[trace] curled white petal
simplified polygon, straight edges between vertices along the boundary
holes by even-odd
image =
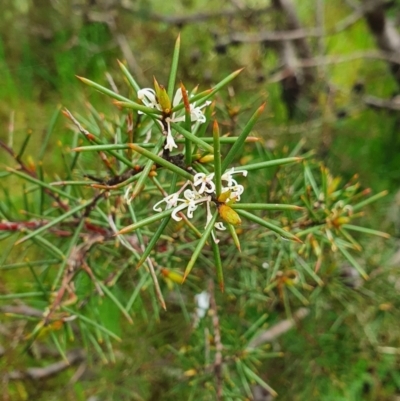
[[[225,230],[226,230],[226,228],[222,222],[216,222],[214,225],[215,228],[222,231]]]
[[[160,212],[163,210],[158,206],[161,204],[165,202],[166,204],[166,209],[168,209],[176,206],[178,201],[179,201],[179,195],[178,193],[174,193],[170,195],[168,195],[160,201],[156,203],[153,207],[153,210]]]
[[[198,193],[201,194],[204,192],[209,193],[213,193],[215,190],[215,185],[213,181],[212,181],[214,177],[214,173],[207,175],[203,173],[197,173],[194,177],[194,186],[196,187],[200,185],[200,189],[198,189]]]
[[[130,191],[132,187],[131,183],[130,185],[128,185],[126,190],[124,194],[124,199],[128,205],[130,204],[132,200],[130,196],[129,195]]]
[[[197,209],[197,205],[193,203],[189,203],[187,209],[187,214],[188,218],[192,218],[193,216],[193,212]]]
[[[139,90],[137,94],[139,99],[141,100],[143,104],[147,107],[160,109],[156,97],[155,92],[153,89],[149,88],[144,88]]]
[[[183,210],[187,208],[188,207],[188,203],[185,202],[175,208],[172,213],[171,216],[175,221],[180,221],[183,219],[176,214]]]
[[[248,173],[248,171],[246,170],[237,170],[236,172],[234,167],[224,173],[221,177],[222,180],[228,182],[227,186],[229,187],[238,185],[237,184],[237,182],[232,177],[233,174],[241,174],[246,177]]]
[[[194,191],[189,189],[186,189],[184,192],[184,196],[187,200],[191,201],[196,199],[197,197],[197,192]]]

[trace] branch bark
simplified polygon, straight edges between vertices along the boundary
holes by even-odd
[[[382,50],[396,56],[400,56],[400,34],[394,26],[392,22],[386,18],[383,1],[379,0],[363,0],[363,5],[364,15],[368,26],[371,32],[374,36],[378,47]],[[389,63],[390,70],[399,87],[400,87],[400,65],[393,63]]]
[[[81,362],[85,359],[85,354],[83,350],[77,349],[67,353],[66,359],[46,366],[47,367],[37,367],[29,368],[23,371],[14,371],[10,372],[7,376],[9,380],[21,380],[30,379],[36,381],[42,380],[58,374],[72,366],[77,364]]]
[[[293,315],[293,319],[286,319],[280,322],[273,326],[269,329],[261,333],[256,337],[251,340],[247,348],[255,348],[267,342],[271,342],[291,329],[295,326],[296,322],[305,318],[309,313],[309,309],[305,308],[299,308]]]

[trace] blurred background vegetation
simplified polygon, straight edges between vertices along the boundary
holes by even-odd
[[[278,400],[400,400],[399,266],[400,200],[400,47],[399,43],[400,1],[315,0],[285,1],[230,0],[219,2],[207,0],[183,0],[171,2],[156,0],[2,0],[0,7],[0,139],[8,141],[8,132],[13,131],[16,145],[20,145],[29,131],[32,137],[26,152],[34,158],[53,120],[50,148],[42,163],[56,174],[63,169],[58,148],[70,134],[59,111],[62,104],[72,110],[84,108],[88,101],[106,113],[113,106],[96,92],[84,88],[74,75],[83,76],[107,86],[111,75],[118,87],[123,85],[116,59],[125,60],[132,74],[143,87],[148,87],[154,74],[160,82],[167,81],[173,44],[178,34],[182,37],[181,63],[178,78],[188,87],[208,88],[234,70],[246,66],[244,71],[221,96],[222,111],[227,114],[227,129],[233,129],[257,105],[266,100],[268,106],[256,129],[263,147],[273,154],[284,154],[302,139],[306,149],[314,149],[334,175],[342,176],[345,181],[357,173],[362,184],[376,192],[388,188],[390,194],[370,209],[364,224],[391,233],[391,240],[371,239],[363,243],[362,259],[371,277],[367,283],[354,283],[352,275],[343,269],[331,275],[329,282],[312,301],[309,314],[297,327],[271,342],[271,350],[280,357],[266,360],[261,369],[264,379],[279,393]],[[0,394],[0,400],[185,400],[190,398],[190,360],[184,360],[184,347],[195,347],[188,316],[194,307],[192,298],[171,307],[167,314],[151,320],[148,315],[155,313],[143,297],[143,311],[132,326],[115,320],[115,305],[105,302],[100,310],[114,332],[123,334],[123,343],[116,345],[112,359],[80,358],[75,366],[45,380],[13,380],[11,372],[51,364],[55,358],[48,349],[25,350],[26,320],[11,320],[4,314],[0,316],[0,368],[4,389]],[[287,317],[281,303],[266,296],[250,276],[260,267],[266,253],[261,248],[260,255],[248,258],[236,280],[246,283],[241,294],[217,294],[217,304],[226,314],[221,318],[232,336],[240,337],[241,307],[254,316],[269,315],[264,324],[270,328]],[[24,271],[3,269],[0,276],[0,291],[4,308],[9,305],[6,294],[24,280]],[[380,32],[373,21],[392,27],[394,31]],[[13,162],[4,151],[0,157],[2,167]],[[19,190],[10,188],[17,207],[21,201]],[[270,394],[253,394],[253,400],[269,400]],[[211,389],[206,399],[214,399]],[[187,376],[178,373],[183,368]],[[200,384],[207,390],[207,382]]]

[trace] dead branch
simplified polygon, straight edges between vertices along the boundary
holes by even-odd
[[[43,311],[37,309],[29,306],[27,305],[17,305],[19,306],[11,305],[5,305],[0,307],[0,312],[4,313],[5,314],[14,314],[21,315],[29,317],[36,317],[41,318],[43,315]]]
[[[400,35],[399,33],[391,21],[386,18],[383,1],[379,0],[363,0],[363,9],[365,18],[368,26],[371,32],[374,36],[378,47],[382,50],[389,53],[400,57]],[[390,71],[400,87],[400,69],[399,64],[389,63]]]
[[[243,16],[244,12],[246,16],[257,15],[271,11],[271,6],[267,6],[260,8],[252,9],[248,8],[244,9],[240,8],[226,10],[222,10],[215,12],[201,12],[189,15],[183,16],[177,16],[175,15],[167,16],[155,13],[150,15],[150,19],[160,22],[163,22],[168,24],[179,25],[194,23],[206,22],[212,19],[221,18],[230,18],[238,16]]]
[[[43,380],[56,375],[67,369],[72,366],[77,365],[85,359],[85,352],[81,349],[76,349],[78,350],[73,350],[67,353],[66,360],[59,361],[42,368],[43,367],[39,367],[29,368],[23,371],[19,370],[13,371],[7,374],[7,378],[10,380],[26,380],[28,379],[36,381]]]
[[[277,42],[291,40],[297,40],[309,38],[318,38],[330,36],[337,34],[349,28],[361,19],[364,14],[360,11],[356,11],[336,24],[334,28],[325,32],[319,27],[308,28],[306,29],[300,28],[283,31],[260,31],[256,33],[237,32],[233,32],[229,35],[218,37],[218,44],[226,46],[239,43],[262,43]]]
[[[52,318],[54,313],[61,305],[65,294],[69,293],[71,297],[75,296],[73,283],[72,280],[79,271],[81,269],[86,272],[93,281],[97,289],[99,288],[92,272],[90,268],[85,261],[86,255],[95,244],[103,242],[104,236],[97,234],[92,234],[86,238],[85,242],[77,246],[75,245],[72,249],[68,257],[67,264],[62,280],[61,286],[57,291],[55,298],[44,317],[44,325],[48,324]]]
[[[269,329],[261,333],[256,337],[252,339],[249,343],[248,348],[255,348],[265,343],[270,342],[274,340],[282,335],[294,327],[297,322],[305,318],[309,313],[309,309],[305,308],[299,308],[293,315],[293,319],[286,319],[280,322],[273,326]]]
[[[275,9],[281,12],[284,17],[284,27],[289,30],[301,30],[302,28],[295,8],[291,0],[272,0],[272,4]],[[300,58],[306,58],[311,59],[313,56],[311,49],[305,37],[300,37],[293,40],[297,53]],[[312,70],[307,70],[303,72],[304,74],[305,81],[309,84],[315,81],[316,72]],[[317,30],[321,33],[320,29]]]

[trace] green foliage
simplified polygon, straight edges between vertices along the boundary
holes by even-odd
[[[310,87],[311,96],[300,99],[293,121],[288,121],[276,73],[277,54],[259,44],[228,45],[213,52],[214,38],[198,33],[200,24],[188,23],[181,27],[183,42],[170,57],[171,44],[179,29],[156,19],[173,11],[169,2],[138,2],[133,11],[118,12],[118,26],[130,41],[136,67],[109,24],[93,20],[80,3],[48,6],[46,18],[26,1],[10,2],[1,30],[11,16],[19,15],[18,24],[8,26],[0,48],[1,88],[0,118],[7,123],[15,119],[16,127],[0,134],[8,167],[1,172],[0,230],[0,297],[8,333],[20,333],[14,349],[7,349],[0,368],[7,373],[67,358],[73,347],[85,348],[90,367],[83,378],[73,368],[38,386],[17,379],[6,384],[10,399],[87,399],[91,394],[104,399],[170,400],[205,399],[252,399],[256,385],[281,399],[358,400],[390,400],[399,390],[396,323],[398,319],[397,270],[388,266],[387,234],[366,227],[382,228],[386,207],[372,204],[398,183],[397,113],[366,109],[363,95],[350,90],[356,82],[365,82],[365,93],[389,98],[395,87],[383,61],[357,60],[318,67],[321,81]],[[217,186],[212,201],[200,204],[192,219],[173,220],[174,207],[157,212],[152,207],[168,195],[176,193],[197,172]],[[181,79],[190,91],[190,104],[205,105],[211,87],[216,102],[203,108],[205,123],[194,125],[185,100],[169,112],[162,87],[157,87],[158,105],[144,105],[137,93],[154,74],[171,101]],[[338,56],[372,48],[374,42],[362,19],[342,32],[324,37],[325,53]],[[247,12],[240,18],[216,17],[218,31],[275,29],[273,13]],[[249,174],[237,180],[245,189],[239,202],[223,191],[221,176],[232,166]],[[337,21],[347,16],[344,2],[326,2],[326,30],[334,29]],[[52,39],[24,33],[28,20],[49,28]],[[167,118],[182,117],[169,125],[178,148],[165,153]],[[201,6],[219,13],[220,8],[206,1],[182,2],[182,13]],[[209,293],[211,306],[200,319],[195,294]],[[297,7],[302,24],[314,25],[308,0]],[[212,208],[214,221],[224,222],[228,229],[217,233],[207,220],[206,204]],[[274,334],[279,327],[293,316],[297,330]],[[68,109],[64,119],[54,101],[62,98]],[[248,68],[238,77],[230,72],[245,64]],[[21,37],[17,47],[10,40],[11,34]],[[82,87],[75,74],[88,86],[82,99]],[[313,49],[319,49],[318,39],[310,38]],[[375,190],[362,189],[360,182],[366,182]],[[268,340],[259,344],[259,337],[267,333]],[[27,134],[25,118],[33,129]],[[114,61],[128,58],[129,65]],[[265,110],[256,109],[267,100]],[[31,105],[38,100],[51,103]]]

